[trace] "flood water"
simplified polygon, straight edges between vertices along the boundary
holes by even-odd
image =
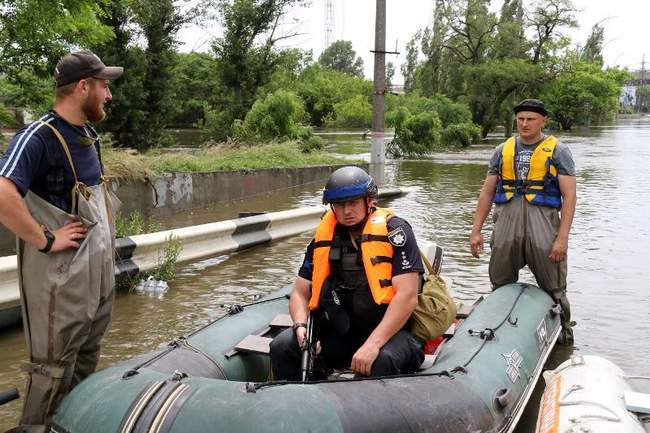
[[[575,348],[556,349],[547,365],[552,368],[572,353],[601,355],[615,362],[629,374],[650,376],[650,270],[646,252],[650,244],[650,118],[558,136],[571,147],[577,166],[578,204],[569,244],[569,292],[573,317],[579,323],[575,329]],[[224,304],[246,302],[258,295],[269,293],[293,281],[310,233],[276,243],[183,266],[167,294],[157,297],[120,293],[117,297],[112,324],[104,340],[101,367],[152,349],[177,337],[188,333],[224,313]],[[432,160],[391,162],[387,165],[385,177],[388,184],[411,189],[408,194],[387,203],[411,223],[418,238],[433,240],[446,249],[443,271],[454,279],[453,295],[469,302],[491,291],[487,274],[489,251],[480,259],[471,258],[468,245],[474,207],[494,144],[476,146],[464,151],[436,154]],[[163,227],[177,227],[236,217],[238,211],[274,211],[318,203],[321,185],[307,185],[182,215],[161,222]],[[15,386],[24,387],[24,379],[19,371],[19,364],[26,356],[21,328],[0,332],[0,390]],[[359,134],[352,136],[333,135],[324,137],[341,153],[367,154],[370,143],[361,141]],[[539,390],[533,397],[516,431],[521,433],[534,431]],[[0,408],[0,432],[10,427],[19,419],[20,403],[14,402]],[[522,271],[521,280],[535,282],[527,271]],[[488,238],[492,225],[488,222],[483,233]]]

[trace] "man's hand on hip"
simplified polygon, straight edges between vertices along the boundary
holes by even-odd
[[[49,253],[53,253],[65,250],[71,248],[79,248],[81,243],[86,236],[86,229],[81,222],[72,222],[52,232],[55,236],[55,240]]]

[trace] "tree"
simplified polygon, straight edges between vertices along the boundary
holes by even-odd
[[[393,79],[396,71],[395,66],[392,62],[388,62],[386,65],[385,71],[386,77],[386,85],[389,89],[393,84]]]
[[[139,26],[146,41],[145,58],[145,70],[144,81],[146,122],[141,127],[140,141],[137,147],[146,148],[162,145],[164,130],[170,118],[172,102],[171,83],[172,69],[177,58],[175,54],[176,38],[177,32],[186,24],[194,20],[199,11],[195,8],[183,13],[174,0],[150,0],[146,2],[133,2],[134,20]]]
[[[509,103],[504,104],[514,92],[529,94],[537,94],[537,88],[544,81],[545,73],[539,67],[523,59],[505,59],[492,61],[477,65],[473,65],[466,68],[465,77],[467,84],[467,96],[469,105],[472,112],[472,122],[481,126],[481,134],[484,138],[492,128],[501,123],[505,117],[509,118],[509,112],[513,106]]]
[[[190,53],[176,53],[177,59],[171,73],[171,81],[169,85],[172,99],[170,121],[171,123],[181,125],[202,125],[205,120],[206,111],[219,106],[226,102],[222,100],[225,90],[219,76],[214,73],[217,61],[211,54],[192,52]]]
[[[505,0],[502,6],[497,29],[494,51],[497,58],[525,58],[527,49],[527,43],[524,33],[523,16],[524,12],[522,0]]]
[[[4,76],[8,83],[21,91],[4,95],[4,103],[22,108],[30,108],[38,113],[52,104],[52,76],[55,64],[60,57],[73,48],[80,46],[85,47],[110,40],[113,36],[110,28],[102,24],[98,18],[102,11],[96,1],[84,0],[68,0],[64,2],[47,0],[1,0],[0,5],[0,73]]]
[[[554,80],[549,82],[543,91],[542,95],[553,120],[557,121],[564,130],[570,130],[575,124],[588,125],[592,123],[600,123],[614,116],[618,109],[618,100],[624,81],[630,77],[627,72],[614,68],[603,70],[599,65],[582,62],[573,57],[569,61],[564,70],[559,73]]]
[[[243,118],[256,99],[259,88],[268,82],[280,60],[274,49],[277,42],[297,35],[296,33],[278,34],[281,20],[291,7],[303,5],[306,0],[218,0],[217,7],[224,30],[223,36],[213,41],[212,48],[217,59],[216,71],[229,92],[225,95],[230,101],[218,115],[222,125],[213,131],[221,131],[213,139],[222,139],[231,134],[233,120]]]
[[[494,32],[498,23],[494,13],[489,12],[489,0],[452,0],[449,7],[446,11],[446,20],[450,33],[444,46],[452,52],[458,62],[475,65],[483,62],[494,37]]]
[[[592,31],[581,53],[581,60],[588,63],[596,63],[602,66],[603,62],[603,52],[602,54],[604,38],[604,27],[597,23],[592,27]]]
[[[323,51],[319,57],[318,62],[325,67],[355,76],[359,77],[363,77],[363,60],[361,57],[357,57],[352,45],[351,41],[340,40],[333,43]]]
[[[102,4],[102,22],[113,30],[115,38],[112,42],[100,45],[93,48],[104,61],[125,66],[126,74],[111,85],[115,100],[109,105],[109,117],[97,127],[104,131],[111,132],[118,146],[127,146],[143,150],[165,144],[165,126],[174,119],[177,111],[173,102],[174,89],[173,69],[178,59],[175,49],[176,45],[176,34],[181,27],[195,19],[199,6],[185,11],[181,11],[181,5],[172,0],[151,0],[147,2],[137,2],[130,0],[110,0]]]
[[[368,98],[372,93],[372,85],[370,81],[326,68],[316,63],[307,68],[301,75],[297,84],[297,92],[304,102],[306,110],[310,116],[311,123],[316,126],[322,126],[326,121],[335,119],[335,104],[353,98],[358,95]]]
[[[577,27],[577,22],[574,15],[577,11],[573,6],[571,0],[539,0],[528,20],[529,26],[533,29],[535,36],[533,43],[533,50],[532,59],[533,63],[539,63],[543,58],[554,46],[554,42],[562,39],[562,35],[561,31],[563,27]]]
[[[416,73],[418,62],[419,43],[421,36],[421,31],[418,31],[409,41],[406,46],[406,60],[401,67],[401,71],[404,78],[404,85],[405,93],[409,93],[414,89],[415,85]]]
[[[91,47],[106,64],[124,65],[127,72],[121,77],[110,85],[113,96],[113,101],[107,105],[107,118],[96,126],[99,130],[105,132],[111,132],[116,145],[137,147],[142,141],[140,137],[140,128],[146,121],[146,96],[144,86],[144,78],[146,71],[145,58],[143,49],[133,44],[137,36],[137,26],[132,25],[133,13],[127,0],[113,0],[101,4],[102,12],[100,16],[103,25],[110,27],[115,37],[110,43],[105,43]]]

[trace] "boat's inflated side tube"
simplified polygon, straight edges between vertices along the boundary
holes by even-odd
[[[364,381],[346,384],[336,383],[318,385],[325,393],[336,409],[344,432],[349,433],[383,432],[400,433],[449,433],[487,431],[492,429],[493,419],[489,410],[481,399],[473,392],[457,381],[447,376],[427,376],[380,380],[382,381]]]

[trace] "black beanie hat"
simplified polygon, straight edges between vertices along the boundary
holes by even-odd
[[[516,114],[522,111],[536,112],[544,116],[548,116],[548,113],[544,106],[543,102],[537,99],[526,99],[522,101],[517,105],[513,108],[513,112]]]

